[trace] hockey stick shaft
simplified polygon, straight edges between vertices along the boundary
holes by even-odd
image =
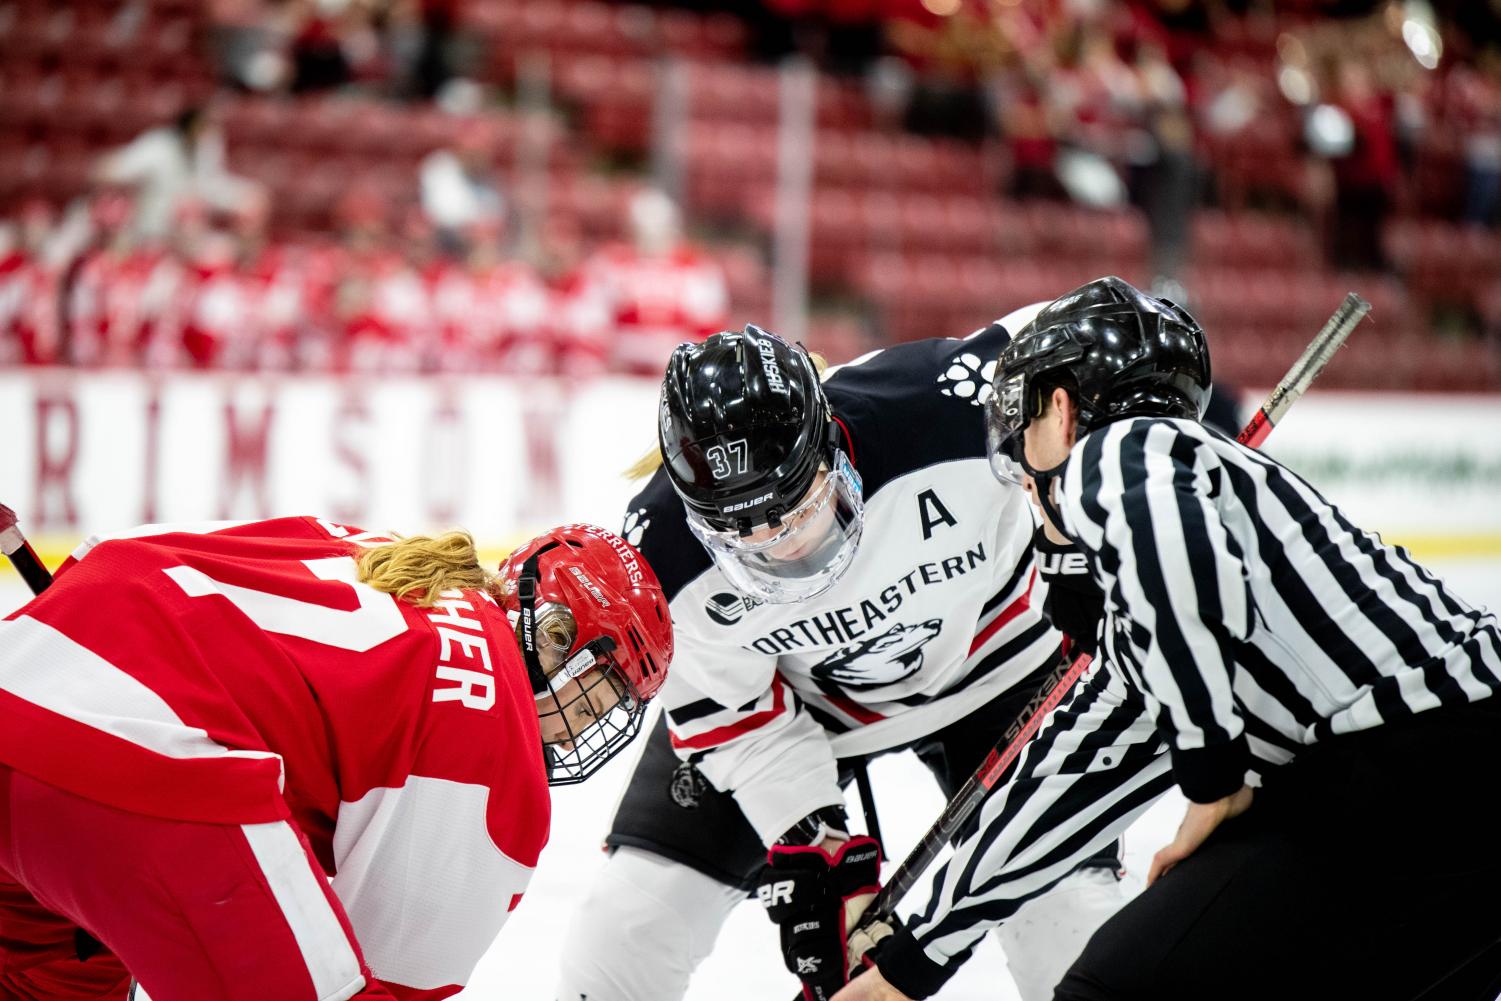
[[[862,927],[891,916],[896,906],[977,809],[1051,712],[1059,705],[1093,661],[1089,654],[1081,654],[1059,675],[1052,676],[1002,738],[1005,743],[995,746],[972,776],[946,806],[933,826],[926,832],[877,895],[859,923]],[[1250,447],[1258,447],[1295,401],[1302,396],[1371,307],[1364,299],[1351,291],[1236,439]]]
[[[861,758],[855,760],[852,768],[855,782],[861,801],[866,824],[866,833],[878,842],[882,841],[876,806],[865,759]]]
[[[21,532],[15,511],[0,503],[0,550],[10,561],[23,578],[33,593],[38,595],[52,583],[52,575]]]

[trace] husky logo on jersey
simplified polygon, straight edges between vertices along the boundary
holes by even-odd
[[[624,520],[621,535],[633,546],[639,547],[644,533],[650,525],[651,521],[646,516],[647,512],[645,508],[641,508],[628,513]]]
[[[937,379],[942,395],[965,399],[975,406],[982,406],[992,393],[991,386],[997,364],[996,358],[984,363],[978,355],[966,352],[960,355]]]
[[[881,634],[840,650],[811,668],[812,677],[821,681],[831,681],[850,688],[876,687],[901,681],[920,670],[923,664],[923,647],[940,634],[943,620],[931,619],[915,625],[896,624]]]
[[[758,600],[732,592],[719,592],[709,597],[705,603],[705,611],[711,620],[722,626],[732,626],[739,622],[744,615],[762,603]]]

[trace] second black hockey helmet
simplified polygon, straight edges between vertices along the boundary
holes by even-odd
[[[1107,276],[1090,282],[1052,301],[1003,350],[986,407],[987,439],[992,468],[1000,477],[1011,480],[1020,457],[1020,433],[1041,410],[1038,388],[1056,384],[1052,377],[1068,375],[1076,387],[1080,434],[1122,418],[1148,415],[1200,420],[1209,399],[1211,375],[1208,345],[1202,328],[1187,311],[1168,300],[1155,298],[1117,277]]]
[[[833,444],[831,414],[815,367],[807,352],[752,324],[743,330],[717,333],[701,343],[678,345],[669,361],[660,398],[659,439],[668,475],[688,509],[717,529],[746,531],[758,524],[776,525],[783,514],[805,494]]]

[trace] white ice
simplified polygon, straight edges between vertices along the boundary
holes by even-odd
[[[552,837],[529,890],[500,937],[481,962],[470,985],[460,998],[517,1001],[551,1000],[562,940],[574,905],[584,893],[603,858],[598,846],[634,757],[629,753],[585,784],[555,791]],[[797,990],[794,979],[781,968],[773,929],[756,904],[746,903],[731,916],[714,951],[696,975],[689,992],[689,1001],[789,1001]],[[899,861],[941,809],[942,799],[927,772],[912,754],[883,756],[870,769],[889,855]],[[1004,955],[989,937],[938,997],[946,1001],[1013,1001],[1018,997],[1005,969]],[[1127,832],[1126,846],[1127,879],[1139,887],[1151,855],[1170,839],[1182,814],[1182,800],[1173,793],[1159,802]],[[1428,563],[1466,601],[1501,611],[1501,560],[1447,560]],[[0,613],[7,613],[25,601],[28,593],[17,577],[0,573]],[[913,893],[914,900],[925,894],[924,886]]]

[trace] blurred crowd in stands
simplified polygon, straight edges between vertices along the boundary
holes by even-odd
[[[42,200],[26,203],[0,237],[0,362],[279,371],[353,371],[369,373],[494,372],[519,376],[621,373],[656,376],[676,343],[702,338],[727,323],[728,301],[722,269],[683,239],[677,206],[660,191],[642,187],[628,202],[630,241],[611,243],[543,272],[515,253],[499,192],[455,178],[459,164],[423,172],[422,201],[392,220],[386,204],[354,189],[337,207],[337,234],[271,239],[267,195],[257,184],[224,172],[217,153],[196,155],[195,143],[213,144],[213,129],[186,115],[177,125],[147,134],[97,165],[98,190],[60,215]]]
[[[777,60],[801,53],[819,69],[811,261],[816,310],[832,303],[836,361],[886,338],[955,332],[1106,270],[1171,291],[1231,330],[1306,339],[1303,316],[1252,321],[1241,300],[1320,301],[1353,271],[1413,330],[1501,331],[1501,2],[1406,0],[736,0],[618,5],[590,0],[112,0],[0,0],[0,43],[20,55],[0,68],[0,117],[20,123],[12,139],[0,133],[0,362],[177,365],[303,370],[657,373],[670,345],[731,323],[768,322],[767,266],[776,162]],[[688,68],[672,198],[647,183],[664,56]],[[543,109],[526,109],[526,58],[545,52]],[[684,214],[714,247],[708,252],[685,237]],[[537,118],[550,137],[523,149]]]

